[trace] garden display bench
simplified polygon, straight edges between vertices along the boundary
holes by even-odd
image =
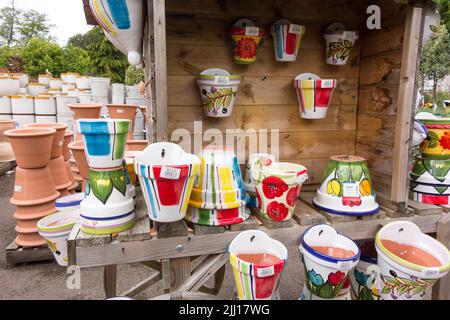
[[[139,190],[136,211],[138,219],[134,228],[118,234],[101,236],[86,235],[80,229],[80,225],[75,226],[68,240],[69,264],[83,268],[104,266],[104,286],[106,297],[121,296],[133,297],[161,281],[165,295],[157,297],[157,299],[176,299],[203,298],[214,299],[221,287],[224,278],[225,266],[228,262],[228,245],[244,229],[258,229],[264,231],[271,237],[282,242],[287,247],[298,247],[302,233],[313,224],[322,223],[332,224],[337,231],[355,240],[373,239],[380,226],[396,220],[406,220],[417,224],[425,233],[436,234],[437,239],[446,245],[450,246],[450,215],[441,207],[428,205],[424,208],[414,209],[414,202],[406,213],[397,212],[383,204],[380,211],[376,216],[360,218],[340,216],[348,221],[336,221],[334,217],[316,210],[310,203],[314,193],[306,192],[301,195],[291,225],[279,228],[273,225],[266,225],[253,216],[246,222],[226,228],[218,227],[205,227],[202,234],[193,228],[188,228],[184,221],[173,223],[152,225],[147,215],[147,209]],[[116,292],[117,264],[140,263],[155,271],[146,278],[121,293]],[[439,281],[433,292],[433,299],[450,299],[450,280],[448,276]],[[210,287],[204,285],[214,276],[214,285]],[[215,233],[207,233],[208,229]]]

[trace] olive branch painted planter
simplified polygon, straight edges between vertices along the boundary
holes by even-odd
[[[255,26],[254,22],[249,19],[241,19],[237,20],[231,29],[230,27],[229,33],[232,39],[233,49],[233,62],[240,64],[251,64],[256,62],[257,49],[265,33],[263,29]]]
[[[332,156],[324,172],[323,180],[321,185],[317,191],[316,196],[313,200],[314,205],[320,209],[334,214],[353,215],[369,215],[378,212],[379,206],[375,200],[375,194],[373,190],[371,178],[364,158],[356,156],[348,156],[344,155],[340,156]]]
[[[328,26],[323,36],[326,42],[326,63],[332,65],[343,65],[347,64],[348,60],[353,48],[356,41],[359,37],[358,31],[349,31],[345,30],[345,26],[340,23],[334,23]]]

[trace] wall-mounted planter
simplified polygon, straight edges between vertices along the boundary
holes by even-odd
[[[412,146],[417,146],[421,144],[424,141],[428,134],[428,130],[425,125],[422,124],[419,120],[415,120],[414,123],[413,133],[412,140]]]
[[[322,224],[311,227],[302,235],[301,242],[299,248],[302,255],[302,259],[305,269],[305,273],[306,277],[305,281],[310,292],[316,296],[326,299],[332,299],[338,297],[347,279],[349,273],[358,263],[360,256],[360,249],[354,241],[347,237],[336,232],[332,226]]]
[[[231,29],[230,27],[229,33],[232,39],[233,49],[233,59],[235,63],[242,64],[251,64],[256,61],[257,49],[264,35],[264,31],[262,28],[256,27],[253,21],[249,19],[241,19],[237,20]]]
[[[380,281],[379,286],[382,299],[387,300],[420,300],[429,292],[438,279],[444,277],[448,272],[450,268],[450,253],[446,247],[438,241],[422,232],[418,226],[411,222],[405,221],[396,221],[388,224],[382,227],[377,233],[375,240],[375,246],[378,256],[379,277]]]
[[[257,230],[248,230],[241,233],[233,239],[229,246],[230,262],[233,272],[239,301],[240,300],[248,300],[271,299],[278,296],[278,291],[280,279],[288,258],[288,253],[286,247],[280,242],[271,238],[261,231]]]
[[[197,156],[184,152],[181,147],[172,143],[162,142],[151,144],[135,158],[135,165],[134,170],[138,176],[140,184],[146,203],[150,219],[161,222],[173,222],[183,219],[185,216],[194,181],[200,170],[200,161]]]
[[[340,156],[332,156],[324,172],[323,182],[317,191],[316,197],[313,200],[314,205],[320,209],[334,214],[353,215],[360,216],[373,214],[379,211],[379,206],[376,201],[369,172],[364,158],[356,156],[348,156],[344,155]]]
[[[351,282],[351,296],[353,300],[380,300],[379,291],[375,286],[376,278],[376,274],[375,270],[377,263],[377,258],[368,257],[361,255],[360,260],[354,269],[350,273],[349,277]]]
[[[197,76],[197,83],[199,87],[202,104],[206,116],[211,117],[227,117],[231,115],[235,101],[240,81],[240,76],[236,75],[231,75],[228,71],[221,69],[207,69]]]
[[[337,83],[335,79],[322,79],[317,75],[310,73],[304,73],[298,75],[294,80],[294,87],[296,91],[298,99],[300,116],[305,119],[322,119],[326,117],[327,112],[334,89]]]
[[[273,39],[274,48],[275,56],[276,61],[285,62],[296,61],[299,48],[303,37],[306,31],[306,27],[304,25],[300,25],[294,24],[290,21],[286,19],[280,19],[273,24],[271,28],[271,32]]]
[[[345,26],[340,23],[334,23],[329,25],[323,35],[326,42],[326,63],[332,65],[343,65],[347,64],[348,59],[352,51],[354,45],[356,41],[359,37],[359,31],[351,31],[345,30]]]

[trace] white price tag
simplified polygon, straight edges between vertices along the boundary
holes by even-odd
[[[179,179],[181,171],[182,170],[178,168],[166,167],[164,166],[161,168],[160,177],[168,179],[175,180]]]
[[[289,33],[291,33],[300,34],[302,30],[302,26],[300,25],[294,24],[290,24],[289,27]]]
[[[224,85],[228,85],[229,81],[229,78],[227,77],[219,76],[215,76],[215,80],[217,83],[218,84]]]
[[[329,80],[322,80],[321,85],[322,88],[332,88],[333,86],[333,80],[327,79]]]
[[[357,183],[353,182],[346,182],[344,183],[343,184],[343,197],[359,197],[359,187]]]
[[[257,276],[261,278],[264,277],[273,276],[275,274],[274,267],[275,266],[268,266],[270,267],[262,268],[257,269]]]
[[[425,271],[425,276],[428,277],[435,276],[439,274],[439,268],[427,268]]]
[[[124,113],[124,109],[117,109],[117,113],[121,113],[120,114]]]
[[[58,142],[58,146],[63,146],[64,141],[62,140]]]
[[[350,270],[352,266],[352,262],[350,261],[338,261],[337,263],[339,267],[339,269],[344,270]]]
[[[344,31],[343,34],[343,39],[346,40],[352,40],[354,39],[354,35],[355,35],[353,31]]]
[[[14,187],[14,191],[17,192],[21,192],[22,190],[22,186],[20,185],[15,185]]]
[[[245,35],[248,36],[257,36],[259,33],[259,28],[254,26],[247,26],[249,27],[245,27]]]

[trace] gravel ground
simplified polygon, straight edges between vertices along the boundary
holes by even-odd
[[[81,289],[77,290],[67,289],[66,284],[67,277],[65,268],[59,266],[54,262],[41,262],[17,265],[12,267],[6,265],[6,260],[4,252],[0,257],[0,281],[2,290],[0,290],[0,299],[104,299],[103,283],[103,268],[92,268],[82,269],[81,276]],[[6,174],[0,177],[0,216],[0,247],[4,250],[15,237],[15,219],[13,218],[14,208],[9,202],[12,193],[14,182],[14,174]],[[282,277],[280,288],[281,299],[298,299],[301,290],[303,273],[297,248],[289,248],[289,260],[287,268]],[[139,264],[128,264],[118,266],[118,292],[134,285],[149,275],[150,269]],[[233,293],[234,283],[229,265],[227,265],[225,279],[219,296],[224,299],[230,299]],[[140,294],[139,298],[148,298],[163,294],[160,283],[159,283]]]

